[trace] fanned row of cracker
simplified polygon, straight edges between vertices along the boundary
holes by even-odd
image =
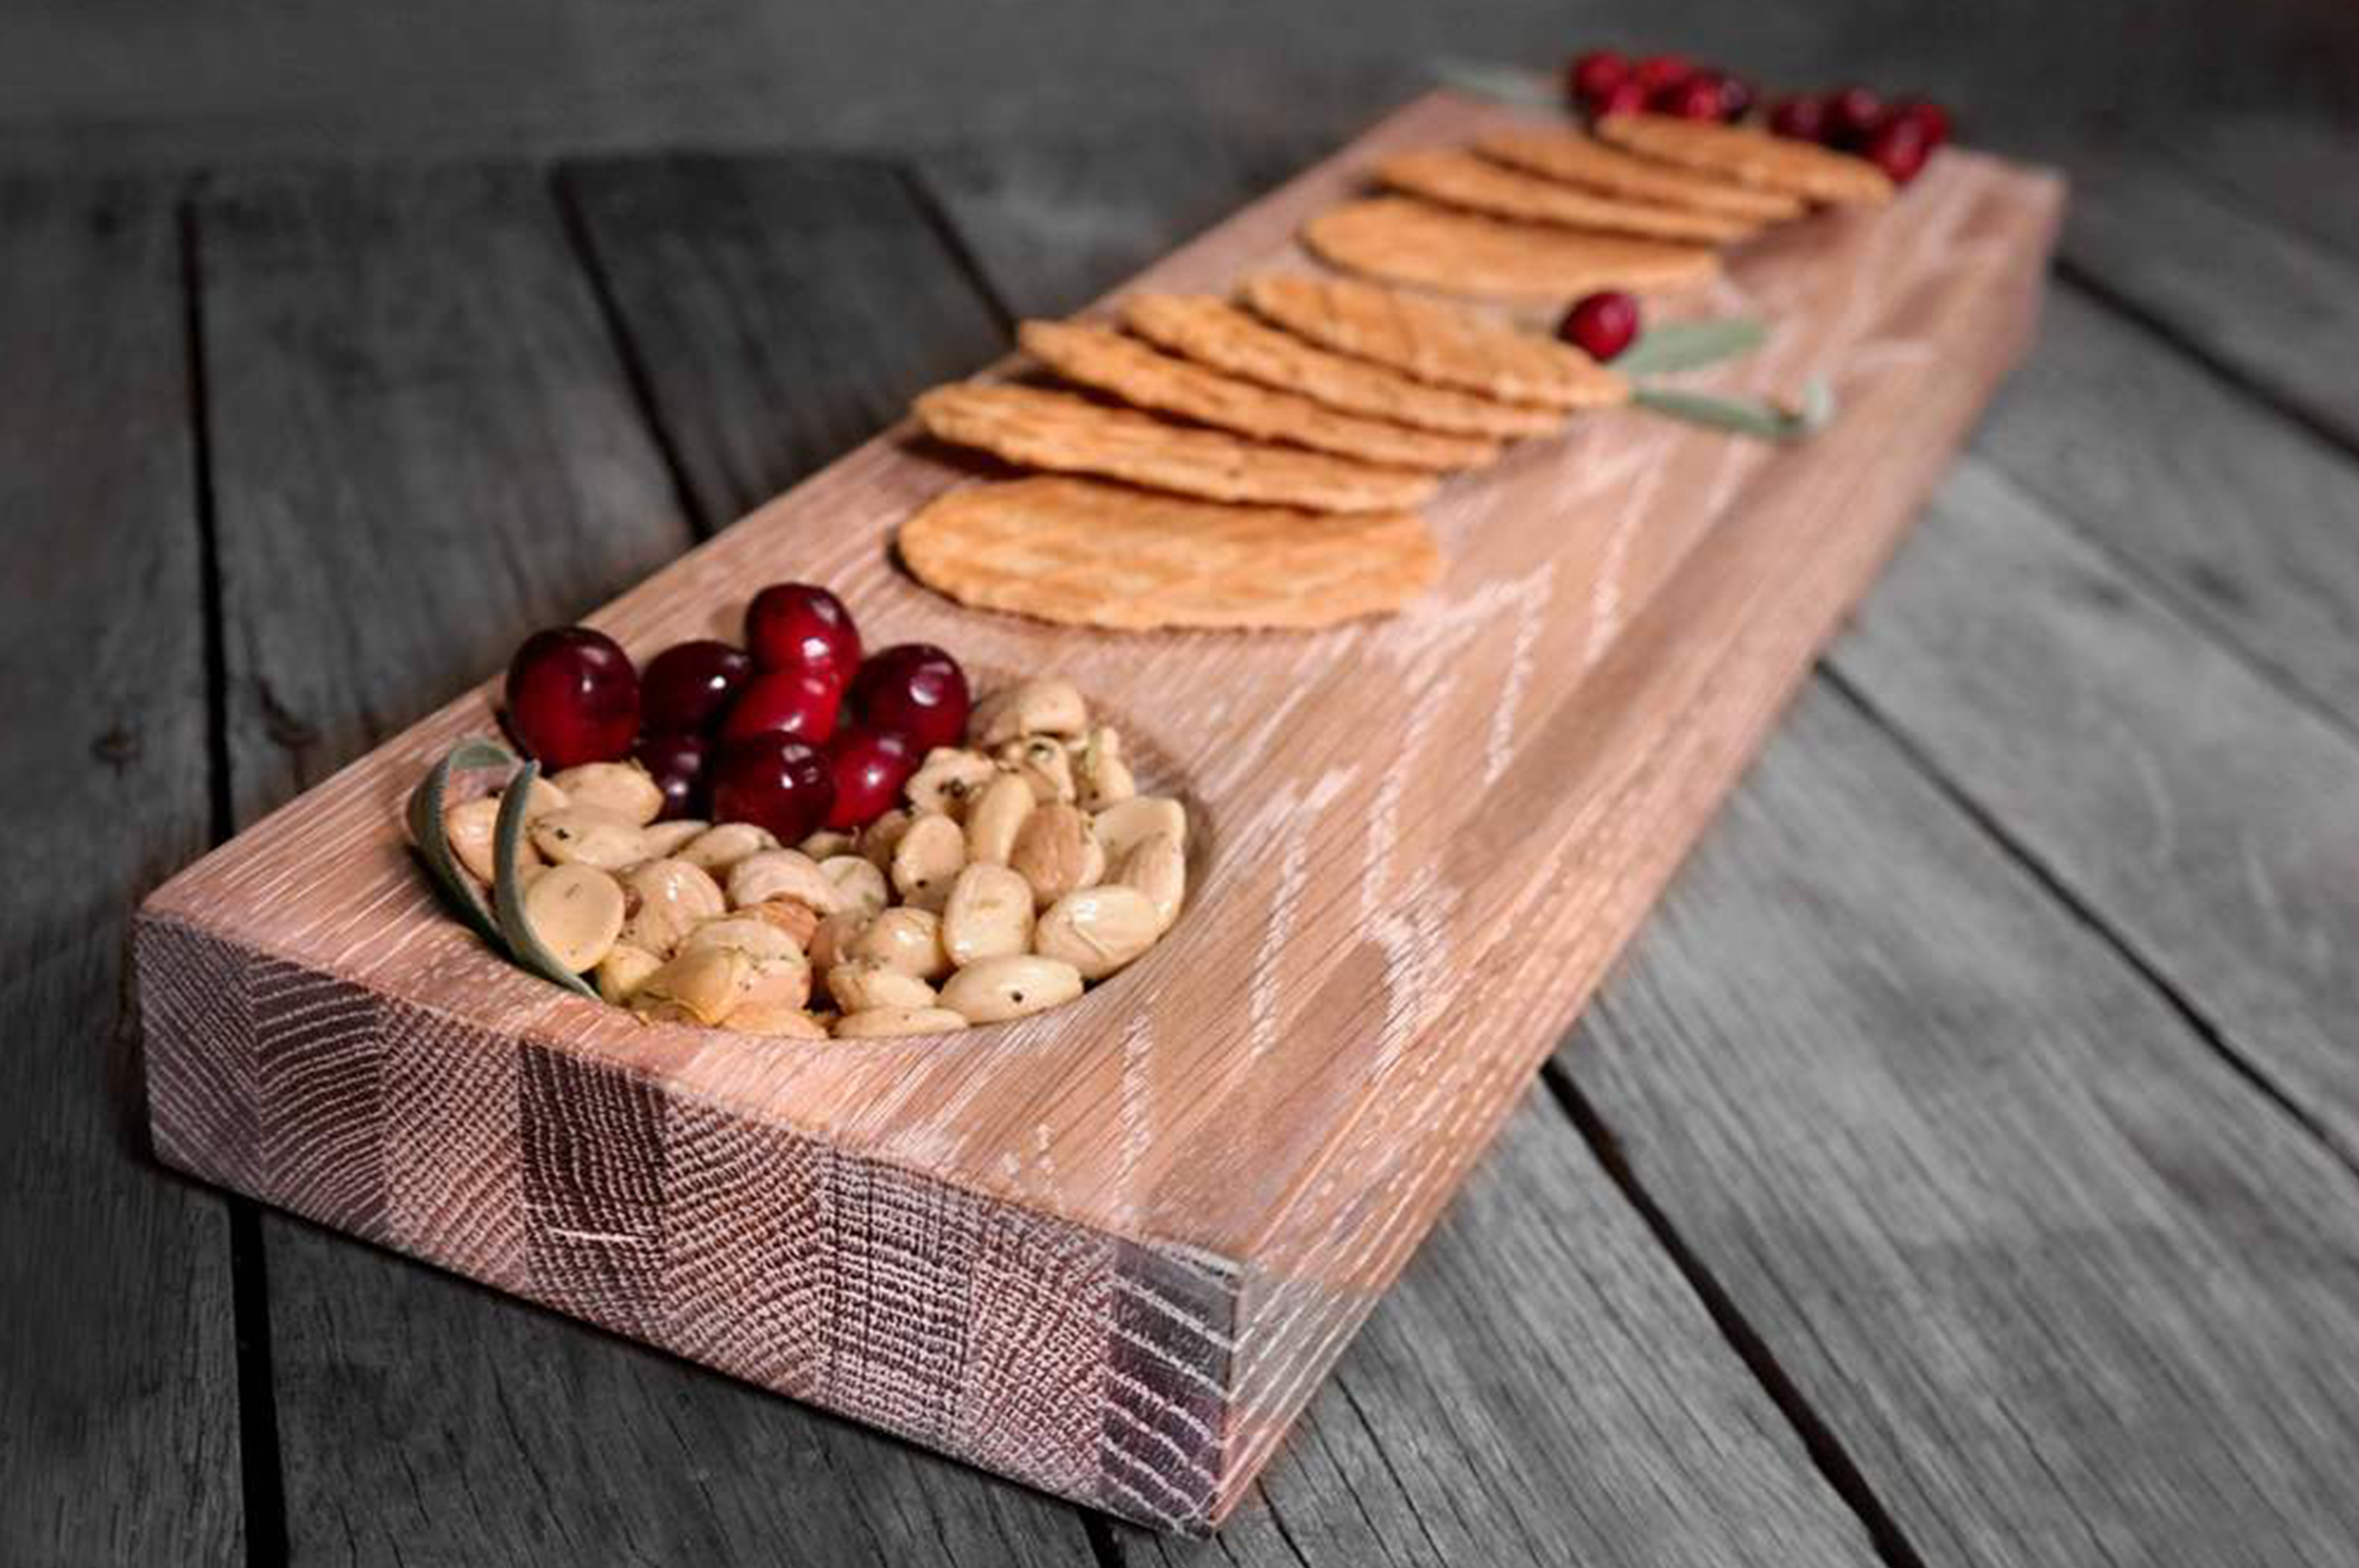
[[[1153,292],[1124,297],[1115,320],[1025,321],[1018,337],[1027,356],[1075,391],[1010,382],[952,383],[919,396],[916,419],[932,436],[1044,473],[964,487],[935,500],[903,525],[897,546],[908,568],[936,589],[972,605],[1097,628],[1309,628],[1397,609],[1440,572],[1439,552],[1416,510],[1448,475],[1495,460],[1505,441],[1557,433],[1569,415],[1627,401],[1625,380],[1570,345],[1410,288],[1516,304],[1557,303],[1598,289],[1655,290],[1693,286],[1717,275],[1717,249],[1820,206],[1887,201],[1892,184],[1866,161],[1739,126],[1628,114],[1600,121],[1592,135],[1555,128],[1500,130],[1466,149],[1427,149],[1393,156],[1373,170],[1385,190],[1313,217],[1300,235],[1310,254],[1355,278],[1271,273],[1246,280],[1235,300]]]

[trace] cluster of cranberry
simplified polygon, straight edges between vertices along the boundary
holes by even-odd
[[[663,818],[692,817],[755,824],[791,845],[823,828],[850,832],[897,805],[904,785],[931,748],[958,744],[967,724],[972,697],[964,672],[951,655],[930,643],[904,643],[863,657],[860,633],[842,600],[823,588],[794,582],[765,588],[747,608],[745,649],[715,639],[683,642],[663,650],[640,671],[613,638],[581,626],[544,630],[525,641],[511,662],[506,690],[508,726],[517,742],[549,772],[590,762],[636,760],[664,792]]]
[[[1785,97],[1770,108],[1766,124],[1775,135],[1826,145],[1872,161],[1897,184],[1911,180],[1950,134],[1949,115],[1939,104],[1919,98],[1887,103],[1871,89],[1857,85]],[[1566,90],[1575,107],[1593,119],[1641,111],[1683,118],[1734,123],[1746,118],[1756,104],[1756,91],[1739,76],[1671,53],[1633,59],[1602,49],[1579,54],[1566,67]]]
[[[1782,98],[1768,113],[1767,126],[1775,135],[1812,142],[1867,158],[1897,184],[1906,184],[1919,173],[1932,152],[1949,139],[1951,125],[1947,111],[1929,99],[1912,98],[1887,103],[1870,88],[1855,84],[1822,92],[1799,93]]]
[[[1632,60],[1617,51],[1599,49],[1575,56],[1567,68],[1567,90],[1575,105],[1593,119],[1641,111],[1684,118],[1734,122],[1742,118],[1754,103],[1751,85],[1731,73],[1699,65],[1678,54],[1658,54]]]

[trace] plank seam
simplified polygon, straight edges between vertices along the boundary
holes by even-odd
[[[2234,391],[2302,430],[2346,461],[2359,461],[2359,430],[2349,427],[2337,416],[2272,383],[2212,348],[2172,320],[2169,315],[2114,285],[2066,250],[2056,255],[2056,276],[2060,281],[2196,364]]]
[[[907,163],[896,161],[891,167],[916,210],[937,237],[958,272],[995,319],[1003,333],[1012,336],[1019,318],[992,279],[947,207],[919,172]]]
[[[685,460],[662,414],[649,370],[625,319],[580,203],[569,166],[558,165],[548,172],[548,190],[571,255],[583,273],[603,328],[616,355],[635,410],[658,453],[679,509],[699,541],[712,537],[719,527],[697,499]]]
[[[2186,591],[2150,564],[2085,522],[2070,504],[1995,454],[1976,447],[1973,459],[1994,470],[2012,488],[2021,492],[2038,512],[2119,571],[2156,611],[2168,616],[2235,662],[2300,710],[2322,723],[2359,751],[2359,725],[2310,688],[2299,674],[2246,643],[2225,621],[2210,611],[2199,596]]]
[[[2309,1110],[2254,1057],[2238,1046],[2222,1027],[2125,934],[2114,926],[2059,872],[1955,781],[1898,721],[1832,665],[1822,659],[1817,672],[1831,689],[1892,743],[1904,760],[2038,886],[2131,968],[2182,1022],[2234,1074],[2312,1140],[2345,1172],[2359,1181],[2359,1154],[2346,1148],[2322,1119]]]
[[[1115,1530],[1112,1517],[1098,1509],[1073,1505],[1082,1525],[1085,1540],[1093,1556],[1097,1568],[1128,1568],[1125,1545]]]
[[[213,437],[206,374],[201,239],[196,198],[203,184],[201,176],[174,204],[177,281],[180,292],[183,365],[188,411],[203,642],[209,839],[217,844],[229,838],[234,826],[223,581],[212,449]],[[266,1253],[258,1203],[242,1195],[228,1192],[229,1255],[241,1487],[247,1563],[253,1568],[275,1568],[289,1560],[280,1443],[277,1429]]]
[[[1780,1365],[1767,1343],[1646,1188],[1623,1151],[1619,1139],[1584,1096],[1559,1054],[1552,1054],[1543,1063],[1540,1078],[1614,1185],[1644,1223],[1722,1336],[1801,1443],[1809,1459],[1842,1503],[1860,1520],[1877,1556],[1891,1568],[1927,1568],[1926,1561],[1906,1536],[1834,1430]]]

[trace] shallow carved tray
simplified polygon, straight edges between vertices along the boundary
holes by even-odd
[[[182,872],[147,902],[136,932],[156,1146],[194,1174],[1053,1491],[1154,1525],[1201,1530],[1226,1513],[1438,1214],[1752,753],[1821,644],[1866,585],[2029,331],[2062,194],[2051,178],[1951,151],[1884,213],[1812,218],[1741,253],[1699,308],[1764,314],[1776,336],[1725,383],[1788,392],[1821,373],[1839,391],[1841,416],[1808,445],[1779,449],[1626,411],[1595,416],[1448,486],[1430,514],[1449,562],[1445,580],[1399,618],[1311,635],[1094,636],[963,611],[911,585],[888,558],[891,528],[960,473],[902,428],[887,432],[592,616],[636,654],[729,626],[756,586],[787,577],[832,583],[880,641],[935,640],[983,669],[1065,671],[1172,765],[1206,832],[1189,910],[1148,957],[1071,1007],[948,1039],[803,1044],[637,1022],[508,968],[437,906],[397,826],[406,792],[455,738],[495,728],[489,687],[467,694]],[[1220,290],[1259,265],[1302,265],[1289,235],[1387,150],[1462,141],[1512,112],[1435,94],[1154,267],[1136,285]]]

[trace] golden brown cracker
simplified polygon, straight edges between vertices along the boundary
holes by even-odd
[[[920,581],[965,604],[1070,624],[1133,631],[1169,627],[1310,629],[1397,610],[1439,576],[1440,553],[1420,518],[1406,512],[1341,514],[1225,504],[1152,493],[1094,481],[1044,477],[965,487],[938,497],[901,526],[899,556]]]
[[[1277,441],[1388,466],[1442,471],[1480,466],[1497,458],[1496,443],[1482,437],[1444,434],[1344,414],[1292,393],[1268,388],[1158,351],[1115,330],[1082,323],[1028,320],[1019,327],[1019,343],[1027,353],[1068,381],[1117,396],[1137,406],[1180,416],[1256,438]]]
[[[1344,270],[1454,294],[1508,300],[1560,302],[1603,288],[1645,290],[1700,283],[1715,276],[1719,267],[1712,250],[1697,245],[1579,232],[1473,215],[1401,197],[1378,197],[1343,204],[1316,217],[1304,228],[1304,241],[1321,257]]]
[[[1360,280],[1268,275],[1248,280],[1243,294],[1252,309],[1280,327],[1333,351],[1384,364],[1424,382],[1469,390],[1495,398],[1574,410],[1626,403],[1630,389],[1625,379],[1570,345],[1491,322],[1460,307]]]
[[[1561,412],[1544,407],[1514,404],[1425,384],[1390,369],[1322,349],[1261,322],[1224,301],[1207,296],[1142,293],[1123,300],[1124,321],[1132,330],[1168,351],[1265,385],[1287,389],[1341,410],[1438,431],[1506,438],[1551,434],[1562,427]]]
[[[1417,506],[1430,495],[1437,482],[1430,473],[1381,467],[1245,439],[1223,432],[1187,427],[1071,395],[1022,386],[962,383],[934,388],[917,398],[914,411],[926,430],[941,439],[991,452],[1012,462],[1057,471],[1089,473],[1212,500],[1338,511],[1383,511]]]
[[[1475,150],[1484,157],[1538,177],[1629,200],[1657,202],[1716,213],[1758,227],[1800,216],[1807,209],[1800,196],[1736,184],[1625,151],[1572,130],[1529,128],[1492,132],[1478,138]]]
[[[1756,128],[1641,113],[1610,115],[1597,124],[1600,137],[1630,152],[1753,188],[1777,190],[1829,204],[1878,204],[1890,200],[1895,189],[1890,178],[1866,160]]]
[[[1503,219],[1565,226],[1581,230],[1702,243],[1721,243],[1745,236],[1756,226],[1749,221],[1700,210],[1603,196],[1504,167],[1467,152],[1451,149],[1427,149],[1397,155],[1378,164],[1375,175],[1381,183],[1413,196]]]

